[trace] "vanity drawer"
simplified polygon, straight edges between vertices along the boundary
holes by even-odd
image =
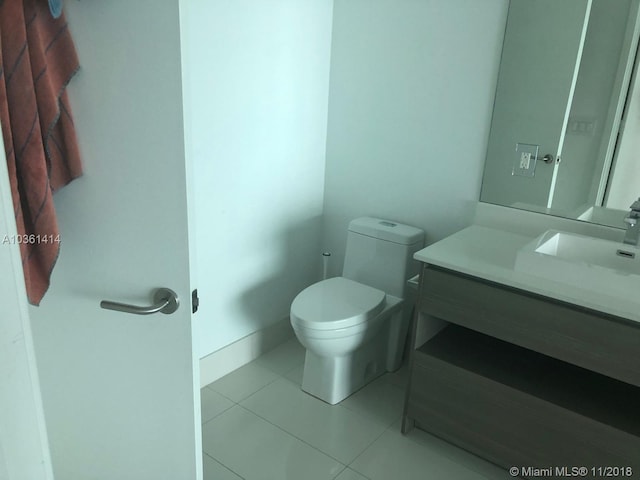
[[[599,313],[520,290],[507,287],[433,266],[428,265],[423,268],[418,309],[424,313],[585,368],[640,387],[640,325],[628,320]]]
[[[640,478],[640,422],[636,407],[640,399],[640,389],[629,385],[452,324],[414,353],[411,377],[411,392],[408,398],[406,413],[421,428],[506,468],[513,466],[530,466],[544,468],[551,466],[628,466],[633,468],[634,478]]]

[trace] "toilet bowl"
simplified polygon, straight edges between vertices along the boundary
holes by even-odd
[[[403,299],[396,294],[402,293],[407,279],[415,275],[411,255],[422,247],[424,232],[415,228],[383,220],[366,217],[350,222],[343,276],[326,279],[310,286],[298,294],[292,303],[290,312],[291,324],[297,338],[306,349],[302,386],[303,390],[331,404],[337,403],[385,372],[399,369],[410,317]],[[364,272],[365,280],[359,277],[359,272]]]
[[[307,392],[331,404],[337,403],[381,374],[394,367],[388,363],[387,346],[388,334],[393,322],[400,324],[402,300],[376,289],[342,277],[334,277],[313,285],[298,295],[291,306],[291,324],[298,339],[306,349],[302,389]]]
[[[335,277],[317,283],[306,289],[295,298],[291,306],[291,321],[293,329],[300,334],[298,337],[305,347],[313,349],[316,353],[326,356],[342,356],[368,340],[383,325],[379,313],[384,309],[386,302],[386,294],[379,290],[342,277]]]

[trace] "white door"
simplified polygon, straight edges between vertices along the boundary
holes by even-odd
[[[560,155],[578,71],[592,0],[536,0],[511,0],[509,9],[487,155],[481,200],[505,205],[551,207],[556,162],[546,164],[540,158],[549,153],[555,158]],[[535,170],[529,172],[513,171],[514,165],[522,153],[516,151],[516,144],[540,145]],[[522,176],[517,173],[533,173],[535,176]]]
[[[194,353],[191,315],[187,191],[183,122],[178,0],[111,0],[107,1],[65,2],[66,14],[81,62],[81,70],[68,88],[86,174],[57,193],[54,198],[61,230],[61,253],[52,278],[52,285],[39,307],[29,308],[54,472],[56,480],[176,480],[201,478],[198,358]],[[156,287],[167,287],[177,292],[181,304],[174,314],[133,315],[99,308],[103,299],[143,306],[153,304],[152,293]]]

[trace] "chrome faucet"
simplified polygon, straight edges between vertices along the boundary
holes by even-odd
[[[624,238],[623,243],[637,246],[640,236],[640,198],[630,206],[630,211],[628,215],[624,218],[624,222],[628,225],[626,233]]]

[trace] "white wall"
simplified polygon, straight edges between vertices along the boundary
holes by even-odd
[[[470,223],[479,194],[507,11],[508,0],[335,0],[334,15],[325,188],[325,225],[323,247],[333,252],[332,274],[340,273],[343,259],[347,224],[350,219],[365,214],[389,218],[424,228],[429,243],[442,238]]]
[[[197,285],[202,304],[196,316],[200,331],[200,355],[204,356],[287,316],[291,301],[298,291],[318,279],[320,264],[320,245],[332,13],[332,0],[288,0],[256,1],[195,0],[189,3],[182,25],[185,89],[186,133],[194,166],[196,238],[198,262]]]

